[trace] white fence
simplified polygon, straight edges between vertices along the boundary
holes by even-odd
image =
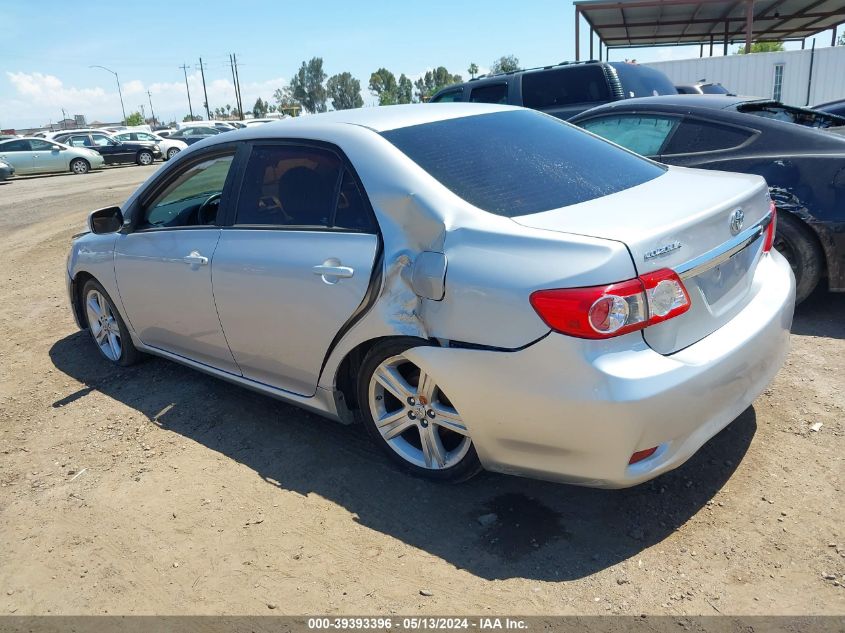
[[[845,46],[816,48],[814,55],[810,49],[745,55],[733,55],[648,63],[647,65],[663,71],[676,83],[692,83],[701,79],[720,83],[736,94],[772,98],[778,97],[775,82],[776,74],[781,74],[782,80],[780,100],[788,104],[801,106],[812,105],[845,98]],[[812,79],[809,72],[812,58]]]

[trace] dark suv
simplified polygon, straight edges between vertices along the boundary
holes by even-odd
[[[655,69],[633,63],[589,61],[585,62],[563,63],[558,65],[494,75],[485,75],[462,84],[456,84],[442,89],[431,98],[431,103],[454,102],[475,102],[517,105],[539,110],[563,119],[568,119],[588,109],[609,102],[636,97],[677,94],[675,87],[666,75]]]

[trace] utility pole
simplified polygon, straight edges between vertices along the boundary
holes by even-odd
[[[187,74],[187,67],[184,63],[181,67],[184,73],[187,93],[188,99],[190,119],[193,123],[193,115],[190,95],[190,91]]]
[[[240,105],[240,99],[238,91],[238,87],[236,78],[233,58],[233,54],[229,54],[230,67],[232,75],[233,81],[233,85],[235,92],[235,96],[236,106],[240,112],[242,109]]]
[[[239,80],[239,76],[237,59],[236,54],[233,53],[234,66],[236,79],[236,84],[238,96],[239,104],[240,119],[244,121],[243,105],[241,97],[241,92]]]
[[[150,107],[151,111],[151,117],[153,121],[154,125],[157,125],[158,123],[156,119],[151,99],[151,94],[149,90],[147,92]]]
[[[64,108],[61,109],[62,113],[62,127],[63,129],[67,129],[67,122],[66,124],[67,119],[66,114]]]
[[[211,114],[208,102],[207,92],[205,79],[204,74],[204,65],[200,56],[199,61],[199,68],[201,72],[205,102],[204,103],[207,115],[207,119],[211,121]]]
[[[146,121],[144,105],[143,104],[139,104],[139,108],[141,109],[142,119],[144,122],[145,123]]]

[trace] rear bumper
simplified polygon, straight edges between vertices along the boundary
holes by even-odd
[[[788,264],[778,253],[762,258],[753,281],[754,299],[725,326],[691,346],[670,356],[660,355],[647,346],[639,332],[604,341],[585,341],[553,333],[517,353],[428,347],[411,349],[406,355],[435,377],[460,413],[469,430],[484,467],[490,470],[599,487],[618,488],[633,486],[681,465],[712,437],[744,411],[773,379],[787,355],[794,304],[794,279]],[[656,454],[632,466],[628,462],[633,452],[657,446]]]

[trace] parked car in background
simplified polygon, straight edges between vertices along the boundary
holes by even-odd
[[[14,167],[10,164],[0,159],[0,181],[4,181],[10,179],[15,173]]]
[[[821,104],[814,106],[813,109],[843,117],[845,117],[845,99],[839,100]]]
[[[731,92],[719,83],[711,82],[706,82],[705,80],[701,80],[691,84],[676,84],[675,87],[679,94],[702,94],[729,95],[734,96]]]
[[[246,127],[263,124],[278,121],[283,119],[281,118],[259,118],[255,119],[248,119],[243,122]]]
[[[49,140],[54,140],[59,137],[66,136],[70,134],[104,133],[108,133],[106,130],[98,128],[81,128],[77,129],[70,129],[60,130],[44,131],[34,134],[33,137],[45,138]]]
[[[197,126],[203,126],[212,127],[221,131],[230,131],[238,128],[234,121],[228,121],[208,120],[206,121],[182,122],[177,124],[177,129],[182,129]]]
[[[10,164],[18,175],[69,171],[76,174],[84,174],[93,169],[100,169],[104,164],[103,157],[97,152],[84,148],[72,148],[60,143],[45,139],[23,137],[4,141],[0,141],[0,160]]]
[[[750,103],[732,96],[654,97],[610,104],[593,109],[574,118],[573,123],[631,150],[666,164],[760,175],[768,182],[770,193],[778,209],[778,222],[775,246],[789,261],[796,278],[798,302],[804,300],[815,288],[821,278],[826,277],[830,291],[845,292],[845,138],[825,130],[792,123],[786,118],[760,115],[769,108],[743,107]],[[776,109],[795,110],[778,105]],[[700,195],[696,190],[686,195]]]
[[[122,142],[128,142],[142,144],[150,146],[156,145],[160,148],[161,155],[164,160],[169,160],[180,151],[186,149],[188,145],[183,141],[164,138],[153,132],[135,131],[123,131],[115,134],[114,138]]]
[[[678,169],[646,160],[554,118],[526,109],[478,104],[347,109],[219,135],[161,168],[121,207],[102,208],[89,216],[89,233],[72,241],[66,278],[74,316],[106,361],[127,366],[147,351],[342,420],[359,420],[384,453],[411,472],[439,480],[463,480],[482,468],[607,488],[633,486],[680,465],[745,410],[768,385],[786,357],[794,300],[794,280],[786,260],[772,249],[774,219],[766,184],[761,177]]]
[[[563,119],[568,119],[583,111],[601,104],[627,98],[669,94],[677,94],[675,87],[666,75],[660,71],[646,66],[624,62],[591,62],[567,62],[554,66],[479,77],[468,82],[447,87],[437,92],[431,99],[431,103],[470,102],[517,105],[542,111]]]
[[[196,125],[181,128],[167,137],[168,139],[181,141],[186,143],[187,145],[191,145],[204,139],[213,136],[229,131],[233,131],[233,128],[222,129],[208,125]]]
[[[173,132],[177,131],[176,128],[165,128],[154,130],[154,133],[163,138],[169,137]]]
[[[102,133],[92,133],[82,134],[75,133],[57,137],[56,140],[72,147],[86,147],[101,153],[107,165],[129,163],[136,163],[140,165],[150,165],[156,159],[161,158],[161,150],[155,145],[151,146],[139,143],[121,142],[109,135]]]

